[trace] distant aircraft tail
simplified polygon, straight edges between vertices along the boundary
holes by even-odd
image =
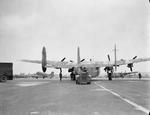
[[[80,64],[80,49],[78,45],[77,52],[77,64]]]
[[[47,59],[46,58],[46,49],[47,48],[43,47],[42,52],[42,68],[43,72],[46,72]]]

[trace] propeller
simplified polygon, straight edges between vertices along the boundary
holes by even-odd
[[[110,61],[110,58],[109,53],[107,56],[109,61]]]
[[[67,58],[65,57],[60,61],[62,62]]]
[[[75,62],[72,60],[70,60],[70,62]]]
[[[132,58],[135,59],[138,57],[136,56],[134,57]]]
[[[79,62],[82,62],[86,59],[83,59]]]
[[[130,68],[131,73],[133,71],[132,67],[133,69],[133,63],[131,63],[127,64],[127,67]],[[136,56],[132,58],[133,60],[137,58],[137,56]]]
[[[71,68],[70,69],[69,67],[68,72],[73,72],[75,68],[73,67]]]
[[[79,62],[81,62],[85,61],[85,59],[83,59]],[[75,62],[72,60],[70,60],[70,62]]]

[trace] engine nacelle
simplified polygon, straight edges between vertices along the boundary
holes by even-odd
[[[133,69],[133,63],[130,63],[126,65],[128,66],[126,67],[130,68],[130,71],[133,71],[132,67]],[[137,57],[136,55],[135,58],[134,56],[132,60],[136,59]]]
[[[47,62],[46,55],[46,49],[47,48],[43,47],[42,54],[42,68],[43,72],[46,72],[47,67],[46,69]]]
[[[73,72],[74,71],[74,67],[70,68],[69,67],[68,72]]]
[[[130,63],[126,65],[128,66],[126,67],[130,68],[130,71],[134,70],[132,69],[133,67],[133,63]]]

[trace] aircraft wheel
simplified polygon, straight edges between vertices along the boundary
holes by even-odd
[[[112,80],[112,74],[109,73],[108,76],[108,80]]]
[[[73,80],[73,73],[70,74],[71,80]]]
[[[76,79],[76,84],[79,84],[77,80]]]
[[[73,80],[76,80],[75,74],[73,74]]]
[[[110,76],[107,78],[110,80],[112,80],[112,77]]]
[[[71,80],[76,80],[75,74],[73,73],[70,74]]]
[[[110,78],[109,76],[109,80],[112,80],[111,76]]]
[[[88,84],[91,84],[91,82],[88,82]]]

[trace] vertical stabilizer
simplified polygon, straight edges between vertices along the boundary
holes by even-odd
[[[78,45],[77,52],[77,64],[80,64],[80,49]]]

